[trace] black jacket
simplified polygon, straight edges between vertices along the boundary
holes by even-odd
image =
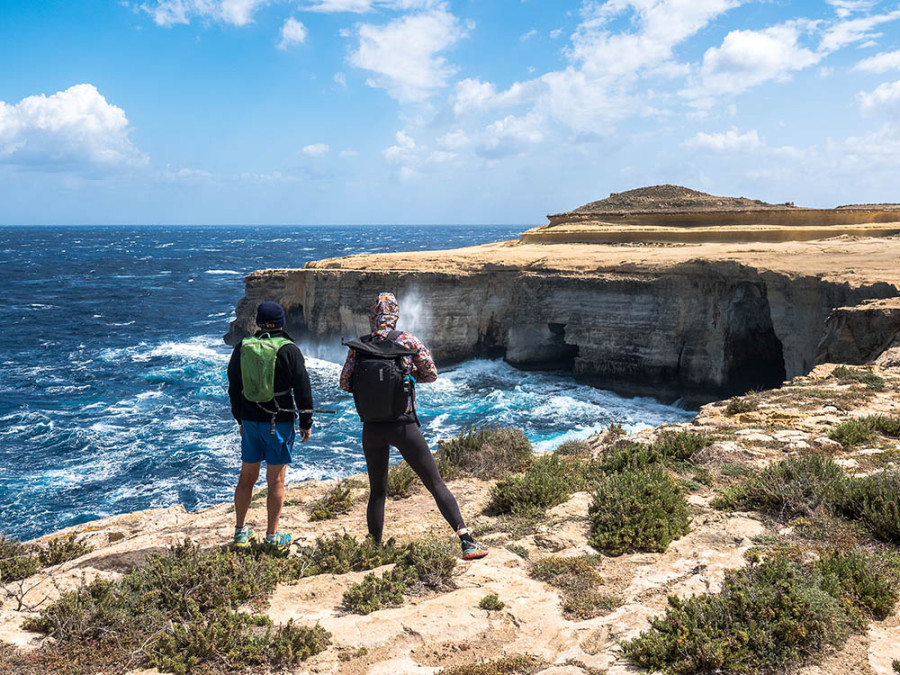
[[[308,410],[314,408],[309,377],[301,351],[294,343],[283,345],[277,354],[274,383],[275,392],[287,391],[288,393],[276,397],[277,407],[287,409]],[[242,394],[241,354],[239,344],[234,349],[230,359],[227,371],[232,414],[237,421],[271,422],[271,413],[264,412],[257,403],[247,400]],[[312,424],[312,413],[303,413],[297,418],[300,429],[310,429]],[[276,422],[289,422],[294,419],[291,412],[280,412],[276,418]],[[281,336],[291,339],[286,333],[282,331]],[[274,406],[261,404],[271,410]],[[257,336],[263,333],[258,331]]]

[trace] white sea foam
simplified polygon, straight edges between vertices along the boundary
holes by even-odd
[[[241,275],[242,273],[238,271],[231,270],[215,269],[205,270],[205,274],[216,275]]]

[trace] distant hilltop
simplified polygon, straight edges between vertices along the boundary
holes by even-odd
[[[675,185],[666,184],[639,188],[621,193],[613,193],[607,198],[586,204],[571,211],[548,215],[549,224],[529,230],[521,235],[524,242],[541,243],[712,242],[813,240],[843,235],[866,236],[890,236],[900,233],[900,204],[855,204],[826,209],[800,207],[791,202],[776,204],[744,197],[721,197]]]

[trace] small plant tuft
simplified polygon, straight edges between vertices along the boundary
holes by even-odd
[[[338,516],[347,513],[350,509],[352,505],[352,490],[342,481],[326,493],[323,497],[312,504],[310,518],[311,521],[319,521],[336,518]]]
[[[541,666],[541,662],[535,657],[528,655],[508,655],[497,659],[447,668],[439,671],[439,675],[530,675],[536,672]]]
[[[554,452],[558,455],[563,456],[590,457],[592,453],[590,444],[582,440],[580,441],[567,441],[558,446]]]
[[[620,604],[616,599],[597,590],[603,582],[603,578],[596,569],[599,564],[599,556],[582,555],[575,557],[549,556],[536,561],[530,573],[532,577],[545,582],[562,590],[562,611],[567,617],[583,620],[591,619]]]
[[[737,396],[730,398],[725,408],[725,414],[731,416],[739,414],[751,412],[757,409],[759,404],[758,397],[750,395],[745,396]]]
[[[504,602],[500,601],[496,594],[490,594],[483,597],[479,603],[479,607],[487,611],[497,611],[501,610],[506,606]]]
[[[515,544],[510,544],[506,546],[507,550],[521,558],[528,559],[530,554],[529,550],[523,546]]]
[[[567,500],[572,495],[572,484],[567,475],[566,465],[556,455],[551,454],[540,457],[522,476],[512,476],[499,480],[491,490],[491,498],[487,508],[488,513],[497,515],[503,514],[526,515],[540,513]]]
[[[47,567],[57,565],[80,557],[92,551],[93,547],[84,542],[80,542],[76,541],[76,535],[73,533],[63,539],[58,538],[49,540],[46,547],[41,549],[38,554],[39,559],[42,566]]]
[[[847,447],[853,447],[870,441],[874,437],[872,426],[866,419],[853,419],[842,422],[831,429],[827,434],[830,439],[838,442]]]
[[[410,497],[422,484],[408,462],[402,461],[398,464],[390,467],[388,475],[388,496],[394,499],[404,499]]]
[[[864,385],[869,389],[879,391],[884,388],[885,379],[872,372],[865,370],[853,369],[843,365],[839,365],[832,371],[831,376],[837,379],[842,383],[859,383]]]

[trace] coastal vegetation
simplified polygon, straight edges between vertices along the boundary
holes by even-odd
[[[321,499],[314,502],[311,506],[310,521],[318,521],[332,519],[349,511],[352,505],[352,490],[343,480],[327,492]]]

